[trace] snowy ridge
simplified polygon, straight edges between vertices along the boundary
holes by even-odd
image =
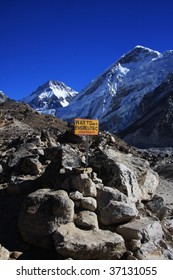
[[[124,55],[116,62],[110,66],[107,70],[94,80],[75,97],[67,107],[58,109],[57,112],[57,116],[66,120],[71,121],[76,117],[91,118],[98,118],[106,130],[115,131],[120,131],[136,120],[136,119],[140,114],[138,110],[139,105],[146,94],[149,94],[163,82],[169,73],[173,73],[173,51],[167,51],[162,54],[156,51],[140,46],[136,46],[135,48]]]

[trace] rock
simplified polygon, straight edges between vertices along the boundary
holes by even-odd
[[[93,186],[93,182],[92,181],[89,177],[87,173],[83,173],[81,174],[73,175],[71,182],[71,188],[75,190],[80,191],[82,193],[83,193],[85,188],[89,188],[89,187]]]
[[[128,261],[129,260],[137,260],[137,259],[133,254],[131,251],[127,251],[125,254],[125,255]]]
[[[134,253],[135,257],[139,260],[162,260],[169,259],[164,256],[162,248],[156,243],[149,241],[151,242],[149,242],[142,244],[141,248],[135,252]]]
[[[92,181],[96,184],[102,184],[102,180],[99,178],[98,178],[96,173],[94,172],[92,172]]]
[[[65,133],[62,134],[58,136],[58,141],[61,143],[70,143],[79,144],[83,142],[82,137],[78,135],[75,135],[73,131],[67,130],[66,129]]]
[[[109,187],[100,187],[102,188],[98,188],[97,193],[98,213],[98,218],[100,222],[104,225],[110,225],[119,223],[123,222],[127,222],[131,220],[135,217],[137,216],[138,212],[134,204],[132,204],[129,200],[124,194],[117,190]]]
[[[19,259],[23,253],[18,251],[13,251],[12,253],[11,251],[10,258],[11,259]]]
[[[52,160],[46,168],[43,174],[39,177],[38,182],[40,186],[41,187],[48,188],[53,187],[57,187],[57,183],[59,182],[59,177],[60,171],[62,167],[62,150],[59,150],[59,157]]]
[[[55,250],[64,257],[83,260],[94,260],[101,259],[99,260],[112,259],[120,259],[126,250],[123,238],[119,235],[115,233],[109,231],[96,229],[92,230],[87,230],[87,231],[76,228],[73,223],[60,226],[53,234]]]
[[[57,147],[49,147],[44,149],[44,156],[46,160],[53,160],[57,158],[60,158],[62,161],[62,150],[60,146],[55,146]]]
[[[69,167],[73,168],[78,167],[81,165],[81,159],[80,152],[78,148],[73,149],[70,145],[66,144],[63,144],[62,147],[63,152],[62,157],[62,165],[64,168]]]
[[[131,248],[132,251],[135,251],[140,249],[141,245],[141,240],[137,239],[131,239],[130,243],[129,244]]]
[[[90,211],[82,211],[77,214],[76,215],[75,219],[74,221],[76,226],[82,229],[87,229],[85,230],[92,229],[97,228],[97,229],[99,228],[98,224],[97,215],[94,213]]]
[[[111,183],[111,180],[109,184],[112,187],[118,189],[118,190],[126,195],[131,200],[135,202],[140,199],[139,188],[138,182],[136,177],[132,170],[131,170],[125,165],[123,163],[115,162],[115,164],[114,168],[116,173]]]
[[[92,211],[95,211],[97,207],[97,202],[94,198],[90,197],[83,197],[81,201],[81,204],[84,209]]]
[[[20,232],[22,237],[24,241],[29,243],[35,246],[39,246],[45,248],[51,248],[52,244],[51,235],[61,224],[65,224],[73,221],[74,213],[74,205],[73,201],[69,198],[67,193],[64,190],[52,191],[49,189],[41,189],[29,195],[26,198],[21,209],[18,223]]]
[[[171,235],[173,235],[173,217],[169,217],[165,219],[164,220],[164,224]]]
[[[77,168],[73,168],[74,173],[78,174],[87,173],[89,176],[91,174],[93,170],[92,169],[91,167],[75,167]]]
[[[147,208],[159,218],[160,220],[163,219],[163,218],[166,213],[166,207],[165,207],[163,198],[156,195],[152,198],[152,200],[146,203]]]
[[[10,252],[0,244],[0,260],[8,260],[10,256]]]
[[[155,194],[156,193],[156,189],[159,183],[159,178],[158,174],[151,169],[148,169],[144,177],[144,179],[143,184],[139,185],[140,187],[141,196],[141,200],[146,201],[151,200]]]
[[[1,164],[0,165],[0,175],[3,171],[3,168]]]
[[[11,169],[16,170],[18,167],[18,165],[21,159],[29,157],[32,157],[32,155],[31,151],[28,150],[25,145],[24,145],[20,147],[16,152],[9,156],[8,161],[8,167]]]
[[[18,167],[20,170],[20,174],[29,175],[39,175],[37,174],[41,173],[42,169],[42,165],[37,158],[34,158],[26,157],[21,159],[19,164]]]
[[[71,192],[69,195],[70,198],[75,201],[81,200],[83,197],[82,193],[78,192],[80,191],[74,191],[76,192]]]
[[[129,197],[133,202],[138,201],[151,200],[154,195],[159,182],[158,178],[158,174],[152,170],[149,166],[149,162],[143,159],[135,157],[131,154],[124,154],[114,149],[110,148],[104,148],[100,147],[94,154],[94,156],[90,158],[90,164],[93,169],[98,175],[98,177],[102,179],[104,185],[114,188],[118,189]]]
[[[125,240],[128,241],[134,239],[138,239],[142,241],[140,242],[146,242],[150,240],[154,241],[157,240],[161,240],[163,237],[163,233],[162,228],[160,222],[152,219],[144,218],[140,218],[142,219],[137,219],[130,222],[126,224],[118,226],[116,229],[116,232],[121,235],[122,235]]]
[[[94,184],[90,186],[85,188],[83,192],[83,196],[86,197],[91,197],[95,198],[97,195],[97,190],[94,183],[92,183]]]
[[[41,132],[41,141],[45,141],[49,140],[50,136],[49,131],[48,131],[45,129],[44,128]]]

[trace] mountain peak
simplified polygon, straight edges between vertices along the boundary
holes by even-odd
[[[37,88],[35,91],[25,98],[22,99],[23,102],[27,103],[33,108],[42,113],[50,114],[54,115],[56,113],[56,109],[60,107],[64,107],[68,105],[70,101],[74,98],[77,93],[76,91],[75,91],[71,88],[67,86],[62,82],[53,80],[48,80],[47,82]]]
[[[160,54],[159,52],[143,46],[139,45],[137,45],[131,50],[127,53],[122,56],[118,61],[119,63],[123,64],[127,64],[132,62],[136,62],[138,61],[145,60],[146,62],[147,56],[149,60],[153,58],[157,58],[161,56],[161,52]]]

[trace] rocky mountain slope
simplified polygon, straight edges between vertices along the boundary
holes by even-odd
[[[146,147],[149,145],[157,146],[162,145],[172,146],[171,136],[172,134],[172,128],[169,135],[168,132],[172,122],[171,115],[167,112],[170,112],[170,100],[172,96],[173,54],[173,51],[167,51],[162,54],[156,51],[140,46],[136,46],[135,48],[123,56],[106,70],[106,71],[93,81],[74,98],[67,107],[58,109],[56,115],[65,120],[72,122],[75,117],[86,118],[98,118],[100,121],[100,128],[111,132],[118,133],[126,139],[129,143]]]
[[[77,92],[72,89],[64,84],[63,82],[55,81],[51,80],[41,86],[35,91],[33,93],[26,97],[21,100],[22,101],[29,104],[32,108],[42,113],[55,115],[57,109],[63,107],[67,106],[72,99],[76,96]]]
[[[173,121],[173,74],[169,74],[160,86],[159,86],[149,95],[144,96],[143,100],[140,104],[138,109],[140,112],[144,112],[142,116],[138,118],[138,119],[125,129],[120,132],[119,135],[121,137],[126,141],[133,145],[140,147],[173,147],[173,129],[172,125]]]
[[[173,207],[166,195],[170,198],[173,193],[172,174],[171,170],[173,159],[173,150],[139,150],[130,146],[112,134],[104,132],[90,139],[89,167],[85,163],[85,137],[74,136],[72,127],[52,116],[42,115],[32,109],[27,105],[9,100],[0,104],[0,233],[0,259],[7,259],[126,259],[130,260],[141,259],[173,259],[173,240],[172,236],[173,228],[172,218],[173,214]]]

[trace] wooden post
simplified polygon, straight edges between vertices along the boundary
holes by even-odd
[[[89,162],[88,157],[89,159],[89,137],[87,134],[86,139],[86,166],[88,166]]]

